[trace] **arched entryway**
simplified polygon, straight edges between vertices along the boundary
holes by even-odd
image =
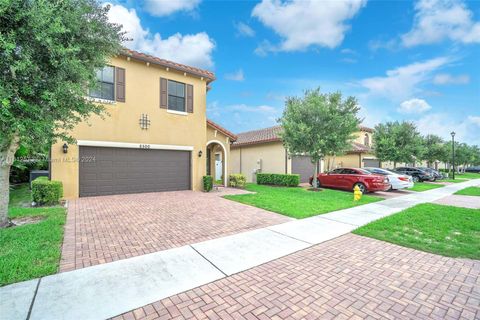
[[[207,142],[206,149],[207,154],[206,159],[206,171],[207,175],[212,175],[214,182],[214,184],[227,186],[227,152],[224,144],[217,140],[212,140]]]

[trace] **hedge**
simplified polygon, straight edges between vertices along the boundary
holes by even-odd
[[[257,184],[270,185],[286,186],[295,187],[299,185],[300,181],[300,176],[297,174],[282,174],[262,173],[258,173],[256,177],[257,177]]]
[[[32,190],[32,200],[36,203],[40,205],[51,205],[58,204],[63,196],[63,186],[62,182],[58,181],[51,181],[46,177],[39,177],[33,181],[31,186]]]
[[[229,186],[231,187],[240,188],[244,188],[246,184],[246,179],[245,175],[241,174],[230,174],[229,177]]]
[[[203,177],[203,188],[205,192],[210,192],[212,190],[213,186],[213,177],[208,175],[204,176]]]

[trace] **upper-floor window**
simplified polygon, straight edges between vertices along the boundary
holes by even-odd
[[[97,86],[89,90],[89,97],[113,101],[115,100],[115,89],[114,91],[115,84],[115,80],[114,74],[115,68],[112,66],[106,66],[102,69],[98,70],[96,74],[97,80]]]
[[[368,134],[366,132],[364,139],[364,145],[369,146],[370,144],[370,139]]]
[[[186,111],[185,94],[185,84],[178,82],[170,80],[168,80],[168,109],[171,110],[184,112]]]

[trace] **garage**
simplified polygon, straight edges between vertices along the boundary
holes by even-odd
[[[295,174],[299,174],[300,176],[300,182],[303,183],[308,183],[311,176],[313,176],[314,172],[315,165],[311,162],[311,158],[308,156],[293,156],[292,159],[292,173]]]
[[[120,194],[153,192],[185,190],[190,189],[191,176],[190,163],[191,155],[189,151],[145,149],[124,148],[79,146],[79,197]]]
[[[369,159],[365,158],[363,159],[364,167],[372,167],[379,168],[380,166],[380,161],[377,159]]]

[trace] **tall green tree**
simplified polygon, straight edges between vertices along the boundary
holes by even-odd
[[[357,101],[354,97],[348,97],[343,100],[341,92],[329,93],[322,93],[318,88],[313,90],[307,90],[303,97],[291,97],[287,98],[285,108],[282,117],[278,120],[283,128],[281,135],[285,146],[290,154],[305,154],[310,156],[315,165],[314,178],[318,173],[318,164],[321,159],[328,155],[334,155],[341,154],[349,149],[357,131],[360,120],[357,115],[359,108]],[[314,188],[318,187],[317,183],[317,179],[313,179]]]
[[[423,145],[424,149],[421,159],[427,161],[428,166],[430,166],[436,161],[440,161],[448,156],[448,152],[445,147],[445,142],[440,136],[429,134],[424,137],[423,141]]]
[[[0,114],[0,226],[6,225],[9,196],[9,171],[14,159],[14,155],[20,144],[34,145],[44,140],[53,141],[58,138],[71,141],[66,132],[91,114],[101,114],[104,109],[85,98],[87,88],[95,85],[95,71],[105,65],[109,58],[119,53],[124,36],[119,25],[109,23],[107,18],[108,6],[104,6],[94,0],[64,0],[60,1],[46,0],[1,0],[0,5],[0,101],[1,105]]]
[[[381,161],[390,161],[394,163],[394,168],[398,162],[411,163],[417,159],[421,159],[424,151],[423,143],[421,137],[421,136],[416,127],[412,122],[396,122],[388,122],[384,124],[378,124],[375,128],[373,136],[373,141],[375,141],[374,151],[377,158]]]

